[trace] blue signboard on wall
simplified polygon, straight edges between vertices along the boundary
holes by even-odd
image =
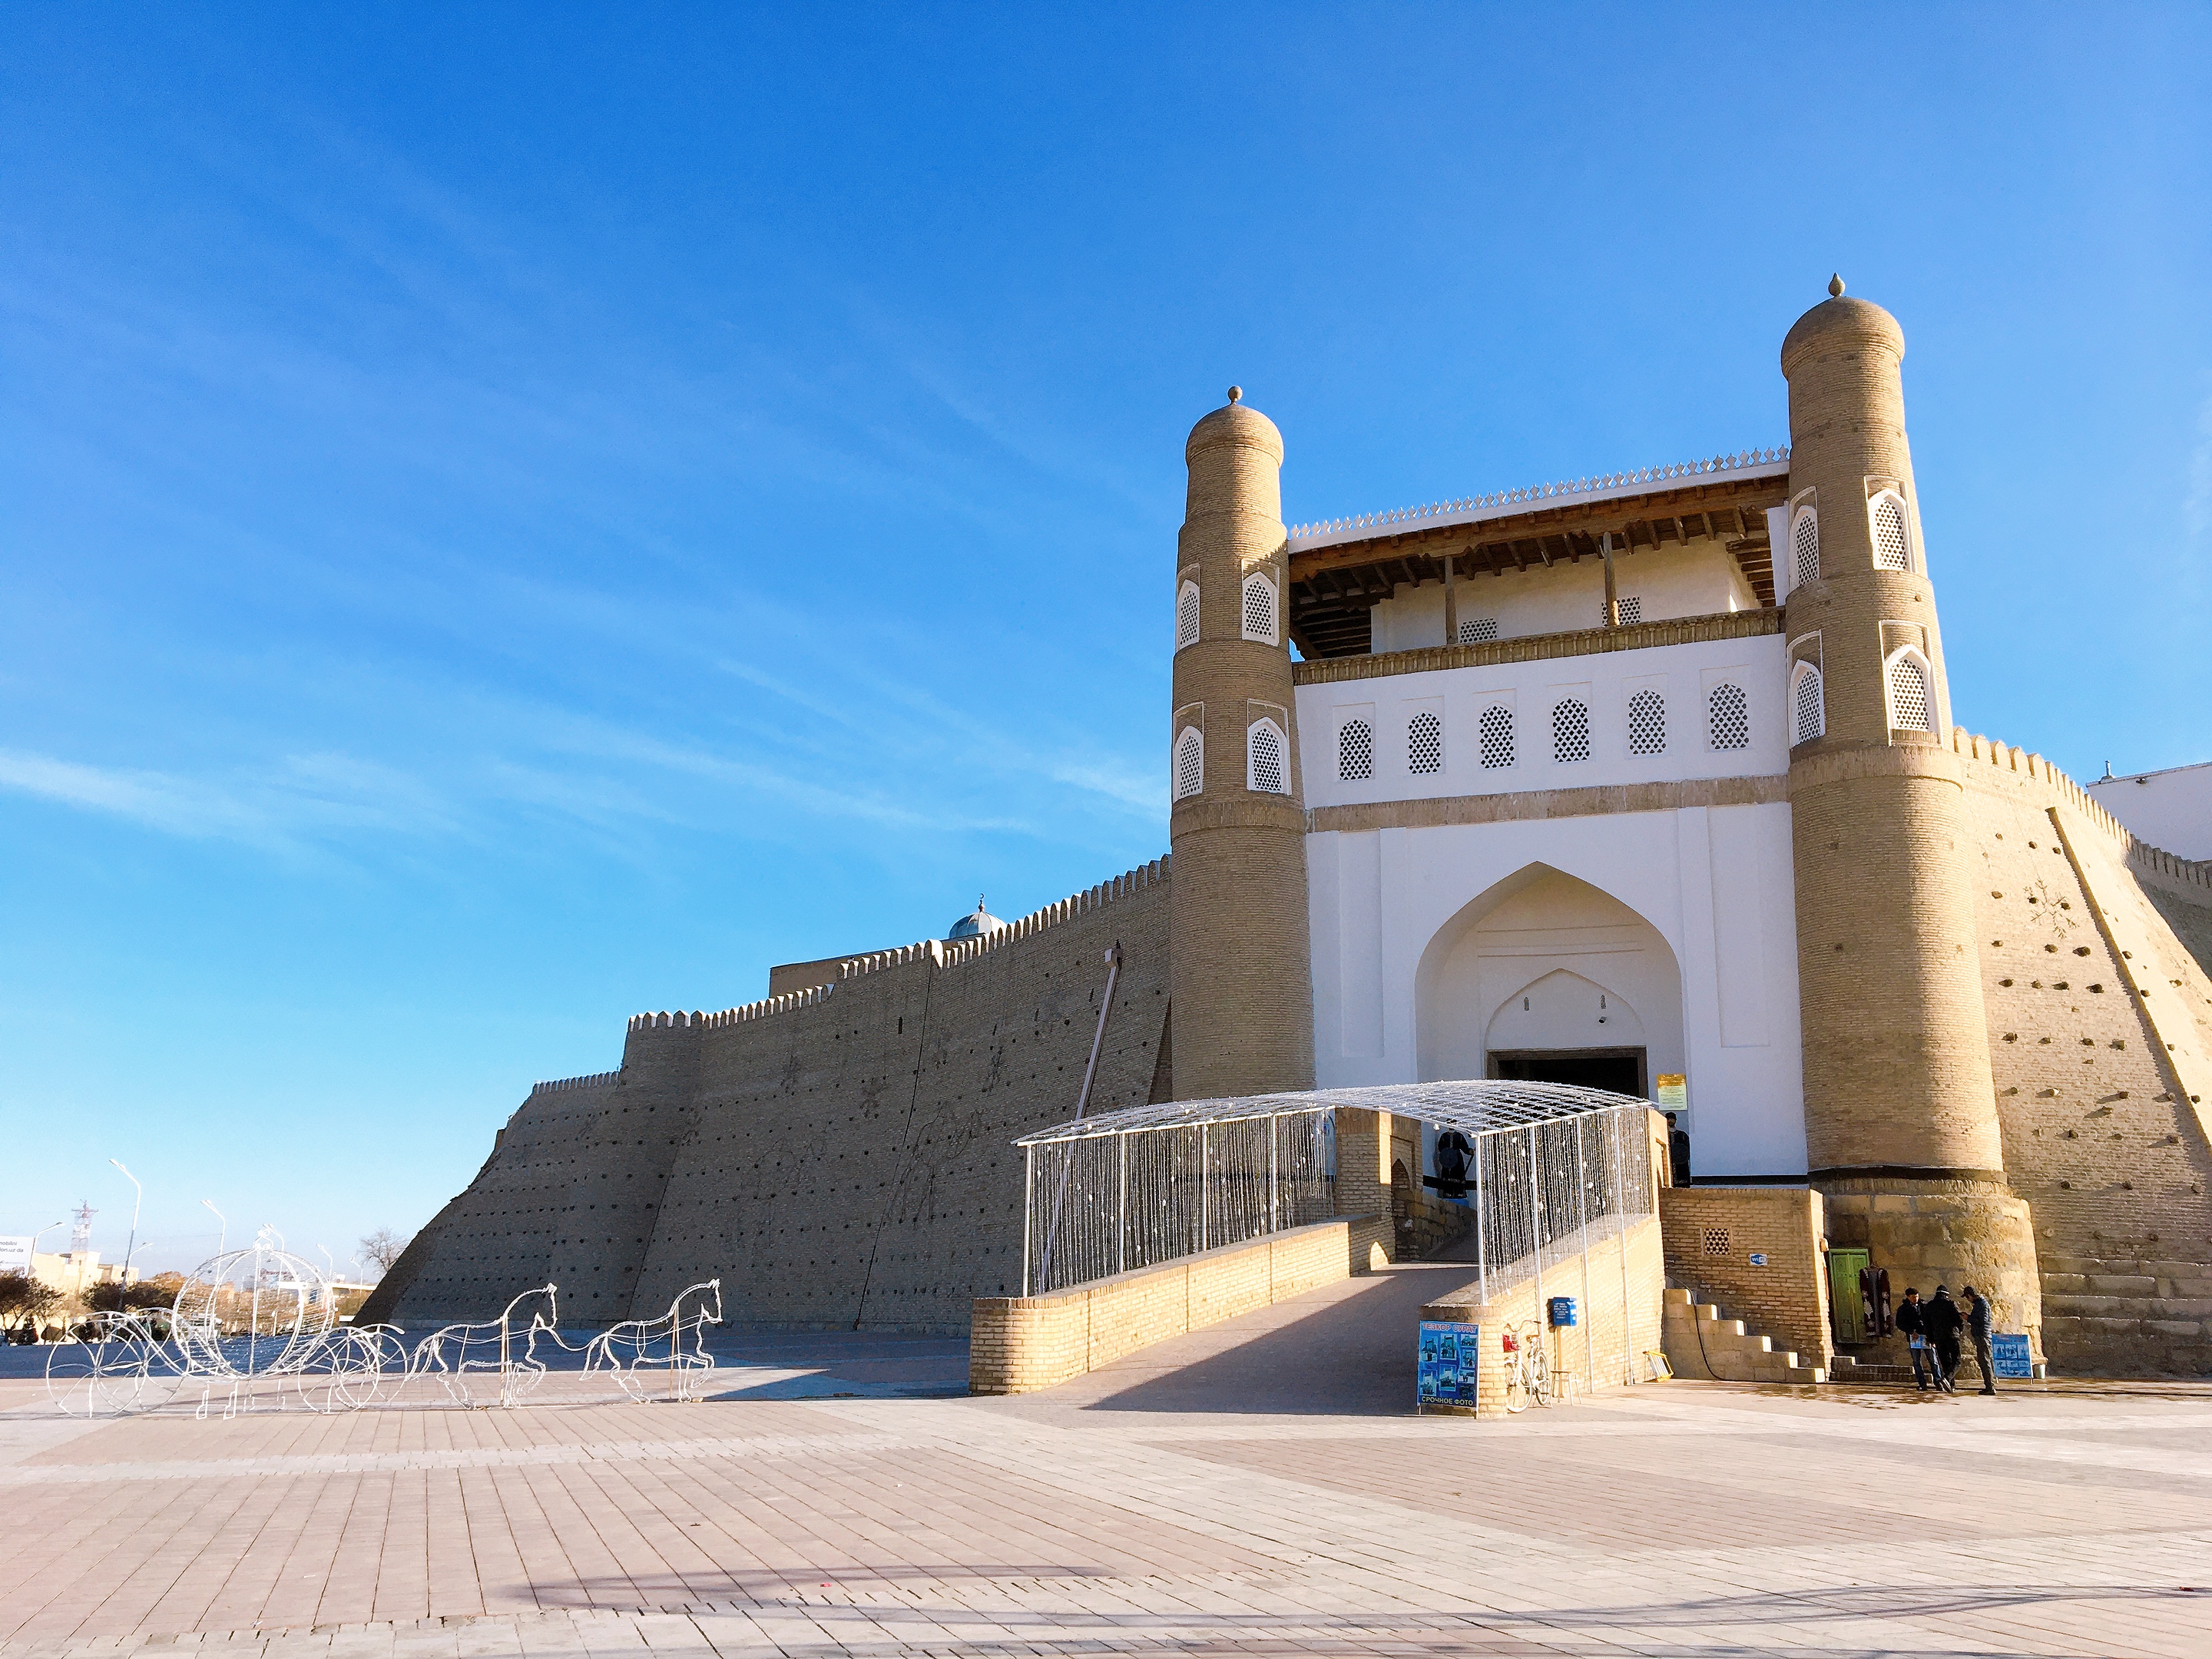
[[[1480,1360],[1480,1328],[1477,1324],[1424,1320],[1419,1324],[1417,1394],[1419,1404],[1453,1405],[1471,1408],[1476,1406]]]

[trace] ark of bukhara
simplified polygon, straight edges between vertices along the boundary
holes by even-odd
[[[535,1087],[465,1189],[423,1229],[362,1316],[423,1322],[476,1316],[548,1279],[585,1323],[655,1312],[685,1283],[719,1274],[733,1320],[795,1327],[964,1329],[973,1299],[1017,1289],[1023,1201],[1017,1136],[1071,1116],[1119,945],[1091,1107],[1374,1083],[1508,1076],[1597,1085],[1639,1096],[1677,1078],[1693,1182],[1817,1192],[1832,1247],[1983,1282],[2060,1371],[2211,1370],[2212,868],[2144,845],[2036,753],[1954,724],[1935,576],[1905,428],[1899,325],[1836,283],[1782,342],[1789,446],[1286,527],[1280,510],[1281,434],[1236,392],[1189,434],[1187,521],[1158,573],[1174,679],[1161,751],[1171,781],[1170,855],[1006,925],[979,911],[946,939],[777,969],[762,1003],[633,1018],[617,1070]],[[1432,1138],[1402,1119],[1386,1127],[1395,1176],[1434,1168]]]

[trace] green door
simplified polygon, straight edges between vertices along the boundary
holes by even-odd
[[[1832,1249],[1827,1253],[1832,1325],[1838,1346],[1855,1346],[1867,1341],[1864,1302],[1861,1286],[1861,1273],[1870,1267],[1870,1255],[1868,1250],[1857,1249]]]

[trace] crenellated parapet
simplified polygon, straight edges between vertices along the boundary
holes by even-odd
[[[2050,804],[2065,805],[2112,840],[2130,863],[2173,881],[2212,890],[2212,860],[2187,860],[2141,840],[2116,818],[2084,787],[2040,755],[1954,726],[1951,733],[1951,748],[1963,761],[1985,765],[2039,788]]]
[[[535,1084],[532,1091],[532,1096],[608,1085],[618,1082],[622,1075],[620,1069],[598,1073],[556,1080],[540,1080]]]

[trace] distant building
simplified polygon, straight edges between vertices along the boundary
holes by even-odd
[[[2212,762],[2139,774],[2105,776],[2086,786],[2100,804],[2138,838],[2186,860],[2212,860]]]

